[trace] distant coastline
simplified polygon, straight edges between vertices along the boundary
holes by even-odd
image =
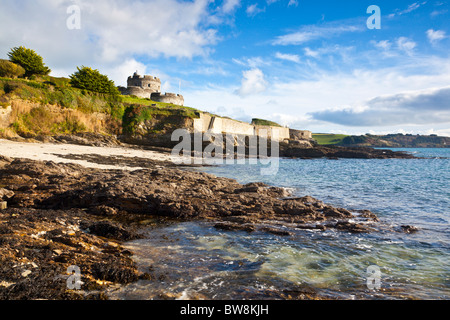
[[[404,134],[400,133],[396,134],[376,135],[369,134],[358,136],[353,135],[333,134],[318,133],[313,135],[313,138],[321,145],[333,145],[351,147],[396,148],[450,148],[450,137],[439,136],[434,134],[428,135],[420,135]]]

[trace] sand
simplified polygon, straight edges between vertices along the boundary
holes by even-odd
[[[101,147],[87,146],[68,144],[38,143],[20,142],[0,139],[0,155],[6,156],[12,158],[23,158],[41,161],[52,161],[56,163],[75,163],[89,168],[108,169],[135,170],[142,169],[137,167],[131,167],[115,165],[108,165],[98,164],[82,160],[67,159],[57,155],[79,154],[97,154],[103,156],[117,156],[146,158],[152,160],[167,161],[171,161],[170,155],[148,150],[140,150],[123,147]]]

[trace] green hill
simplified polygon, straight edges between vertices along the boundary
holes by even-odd
[[[314,140],[315,139],[318,143],[320,145],[333,145],[340,144],[344,138],[348,137],[348,135],[338,134],[328,134],[318,133],[312,135]]]
[[[16,106],[9,118],[10,125],[0,127],[0,137],[8,137],[16,135],[24,137],[32,137],[40,135],[49,135],[86,132],[93,132],[118,135],[124,132],[135,132],[133,126],[143,121],[158,117],[163,118],[177,117],[190,118],[196,118],[198,110],[188,107],[158,102],[131,96],[121,96],[98,93],[86,90],[75,88],[70,85],[70,79],[47,76],[40,76],[32,80],[22,79],[0,78],[0,109],[6,108],[12,104]]]
[[[450,137],[442,137],[435,135],[421,135],[403,134],[376,135],[368,134],[359,136],[338,134],[313,134],[313,138],[317,141],[319,145],[335,145],[351,147],[375,147],[398,148],[433,148],[450,147]]]

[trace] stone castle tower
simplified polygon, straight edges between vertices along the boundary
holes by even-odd
[[[146,98],[150,99],[154,101],[174,104],[179,105],[184,105],[184,98],[181,94],[169,93],[161,94],[161,82],[159,78],[147,75],[141,76],[136,72],[132,76],[128,77],[127,82],[127,88],[123,87],[118,87],[119,91],[124,95],[133,95],[142,98]]]

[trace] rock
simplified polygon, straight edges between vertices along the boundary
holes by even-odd
[[[117,215],[118,211],[118,209],[114,208],[104,205],[102,205],[95,207],[93,210],[93,214],[103,216],[113,216]]]
[[[0,210],[6,210],[7,208],[7,202],[5,201],[0,201]]]
[[[25,278],[29,276],[32,272],[33,271],[27,270],[26,270],[20,275]]]
[[[98,222],[90,224],[86,223],[81,223],[81,228],[87,231],[88,233],[107,238],[123,241],[127,241],[132,240],[138,238],[138,235],[126,230],[122,227],[114,224],[110,222],[105,221],[103,222]]]
[[[398,158],[409,159],[413,159],[417,157],[405,152],[388,150],[376,149],[368,147],[349,147],[326,145],[328,146],[318,145],[313,146],[310,148],[306,148],[303,146],[290,143],[288,144],[280,143],[280,156],[283,157],[307,159],[316,158],[326,158],[334,160],[341,158],[379,159]]]
[[[293,233],[289,231],[285,230],[283,230],[271,227],[264,227],[260,229],[261,231],[269,233],[276,235],[283,236],[289,236],[293,235]]]
[[[13,197],[15,193],[13,191],[2,188],[0,188],[0,201],[1,199],[5,200],[9,199]]]
[[[407,225],[403,225],[400,227],[402,231],[409,234],[410,233],[414,233],[419,231],[419,228],[415,227],[416,226]]]
[[[334,227],[339,230],[354,233],[368,233],[373,230],[372,229],[364,225],[350,222],[346,221],[340,221],[336,223]]]
[[[255,227],[253,225],[245,224],[241,224],[229,222],[222,222],[214,225],[215,228],[217,229],[229,231],[242,231],[251,232],[255,231]]]
[[[319,230],[324,231],[326,230],[326,226],[318,224],[313,225],[309,224],[300,224],[296,226],[297,229],[312,230]]]

